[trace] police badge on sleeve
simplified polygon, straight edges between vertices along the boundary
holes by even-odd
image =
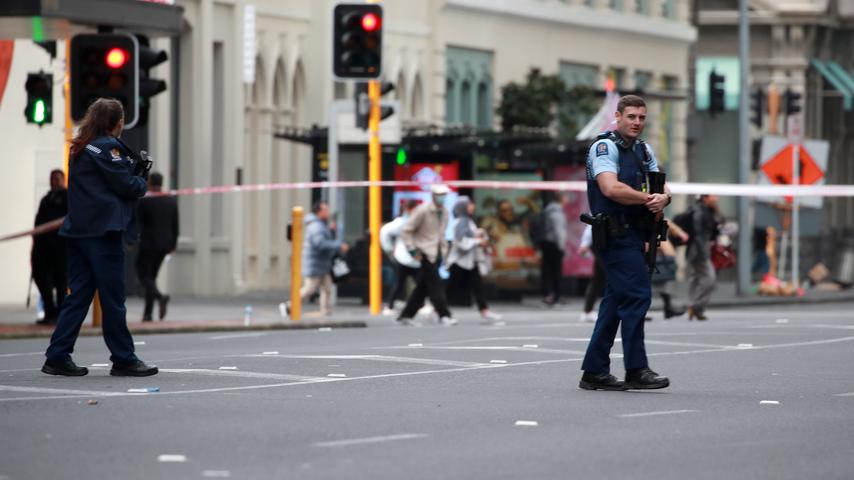
[[[116,162],[117,161],[121,161],[122,159],[121,153],[117,148],[113,148],[110,152],[111,153],[112,161]]]
[[[598,143],[596,147],[596,156],[604,156],[608,155],[608,148],[607,144],[603,141],[603,142]]]

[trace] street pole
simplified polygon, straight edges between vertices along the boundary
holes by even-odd
[[[740,83],[739,120],[738,124],[739,132],[739,183],[746,185],[750,180],[750,159],[749,94],[749,75],[750,69],[748,0],[739,0],[739,49]],[[738,265],[737,288],[739,295],[749,295],[751,285],[751,230],[749,210],[749,198],[741,195],[738,199],[738,254],[737,261]]]
[[[381,190],[378,185],[374,184],[369,187],[369,224],[370,236],[369,259],[369,301],[371,314],[377,316],[380,312],[382,300],[381,265],[381,252],[379,238],[379,233],[381,221]],[[380,182],[382,178],[381,171],[381,152],[379,134],[379,127],[381,112],[381,91],[380,82],[376,80],[371,80],[368,85],[368,93],[371,105],[369,119],[369,144],[368,148],[369,160],[368,165],[370,182]]]
[[[799,196],[793,196],[792,203],[792,217],[791,232],[792,238],[791,267],[792,271],[791,276],[792,287],[796,293],[799,285]],[[800,185],[800,144],[802,136],[801,124],[799,114],[795,113],[790,119],[789,132],[790,140],[793,144],[792,165],[792,185]]]

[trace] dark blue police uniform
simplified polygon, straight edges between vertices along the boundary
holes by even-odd
[[[110,351],[112,363],[129,364],[137,360],[132,338],[126,324],[124,238],[133,244],[137,237],[134,215],[136,201],[147,192],[145,179],[133,175],[134,165],[130,151],[116,138],[104,135],[89,143],[70,163],[68,195],[68,213],[59,232],[66,240],[68,255],[68,286],[71,292],[63,304],[57,324],[46,353],[48,361],[61,362],[69,359],[96,289],[99,293],[103,316],[103,336]]]
[[[596,180],[597,175],[604,172],[616,173],[619,181],[641,192],[646,181],[646,172],[659,170],[652,148],[642,142],[634,142],[629,146],[615,133],[607,133],[600,136],[590,149],[587,161],[588,199],[592,215],[603,213],[614,219],[627,230],[624,236],[610,236],[606,247],[596,252],[604,264],[606,275],[606,289],[600,305],[598,317],[581,369],[592,374],[609,374],[609,355],[619,326],[621,328],[625,367],[627,371],[649,367],[644,344],[644,320],[651,303],[651,287],[644,256],[644,233],[637,224],[650,214],[644,205],[623,205],[606,197],[600,189]]]

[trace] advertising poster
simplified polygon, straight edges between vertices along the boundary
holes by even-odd
[[[534,216],[538,215],[542,209],[542,193],[532,190],[514,190],[478,189],[474,191],[475,215],[478,225],[489,233],[493,248],[493,270],[486,276],[487,280],[500,288],[514,290],[529,290],[539,288],[540,265],[541,259],[539,250],[530,239],[530,227]],[[478,180],[491,181],[541,181],[542,175],[535,173],[523,173],[510,172],[500,173],[478,174]]]
[[[431,200],[430,185],[450,181],[459,180],[459,167],[457,162],[451,163],[414,163],[395,167],[395,181],[412,181],[422,183],[422,187],[396,187],[393,196],[393,214],[396,218],[400,213],[402,204],[410,200],[415,200],[420,203]],[[446,196],[444,204],[450,215],[445,237],[450,240],[454,237],[452,227],[453,221],[453,207],[459,195],[455,188],[451,188],[450,193]]]
[[[563,276],[582,277],[592,277],[593,256],[583,256],[578,253],[581,238],[586,225],[579,221],[580,214],[589,211],[586,192],[567,192],[570,200],[564,209],[567,217],[568,233],[566,251],[563,261]],[[559,181],[586,181],[586,171],[585,166],[559,166],[554,168],[554,180]]]

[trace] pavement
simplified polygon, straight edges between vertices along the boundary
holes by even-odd
[[[323,317],[317,315],[317,305],[306,305],[302,321],[293,321],[281,317],[278,305],[283,299],[283,292],[258,292],[236,297],[178,297],[171,300],[167,317],[164,321],[141,322],[143,303],[140,297],[129,297],[127,301],[128,325],[132,333],[146,334],[161,333],[184,333],[218,331],[241,331],[306,329],[323,328],[361,328],[367,326],[371,316],[367,307],[350,298],[342,298],[332,315]],[[719,282],[710,304],[710,308],[742,308],[748,306],[761,306],[815,304],[846,301],[854,301],[854,288],[836,291],[807,290],[803,296],[787,297],[775,297],[754,295],[738,296],[733,282]],[[40,337],[50,337],[54,327],[35,325],[35,310],[21,305],[0,305],[0,339]],[[583,299],[573,296],[553,309],[564,314],[573,321],[582,309]],[[502,308],[545,309],[538,297],[526,297],[520,302],[496,304]],[[684,303],[687,296],[687,283],[674,283],[671,290],[677,302]],[[101,329],[92,327],[91,312],[81,331],[81,336],[99,336]],[[659,297],[653,296],[652,312],[661,312],[662,305]],[[244,316],[248,306],[252,311],[248,324]]]
[[[482,325],[473,309],[454,309],[461,325],[446,328],[430,323],[421,328],[397,326],[387,317],[367,319],[368,328],[135,335],[139,357],[162,368],[157,376],[142,378],[109,377],[108,353],[100,338],[80,338],[74,360],[91,368],[89,376],[73,378],[52,377],[39,372],[46,339],[0,340],[0,477],[4,479],[193,479],[200,478],[293,479],[555,479],[578,478],[615,479],[854,479],[854,374],[854,302],[833,303],[709,309],[709,322],[655,319],[646,325],[647,352],[653,369],[672,378],[669,389],[643,392],[591,392],[578,389],[579,367],[593,324],[578,321],[575,307],[548,309],[523,305],[496,305],[504,324]],[[623,376],[619,339],[612,354],[612,373]],[[242,310],[219,314],[241,316]]]

